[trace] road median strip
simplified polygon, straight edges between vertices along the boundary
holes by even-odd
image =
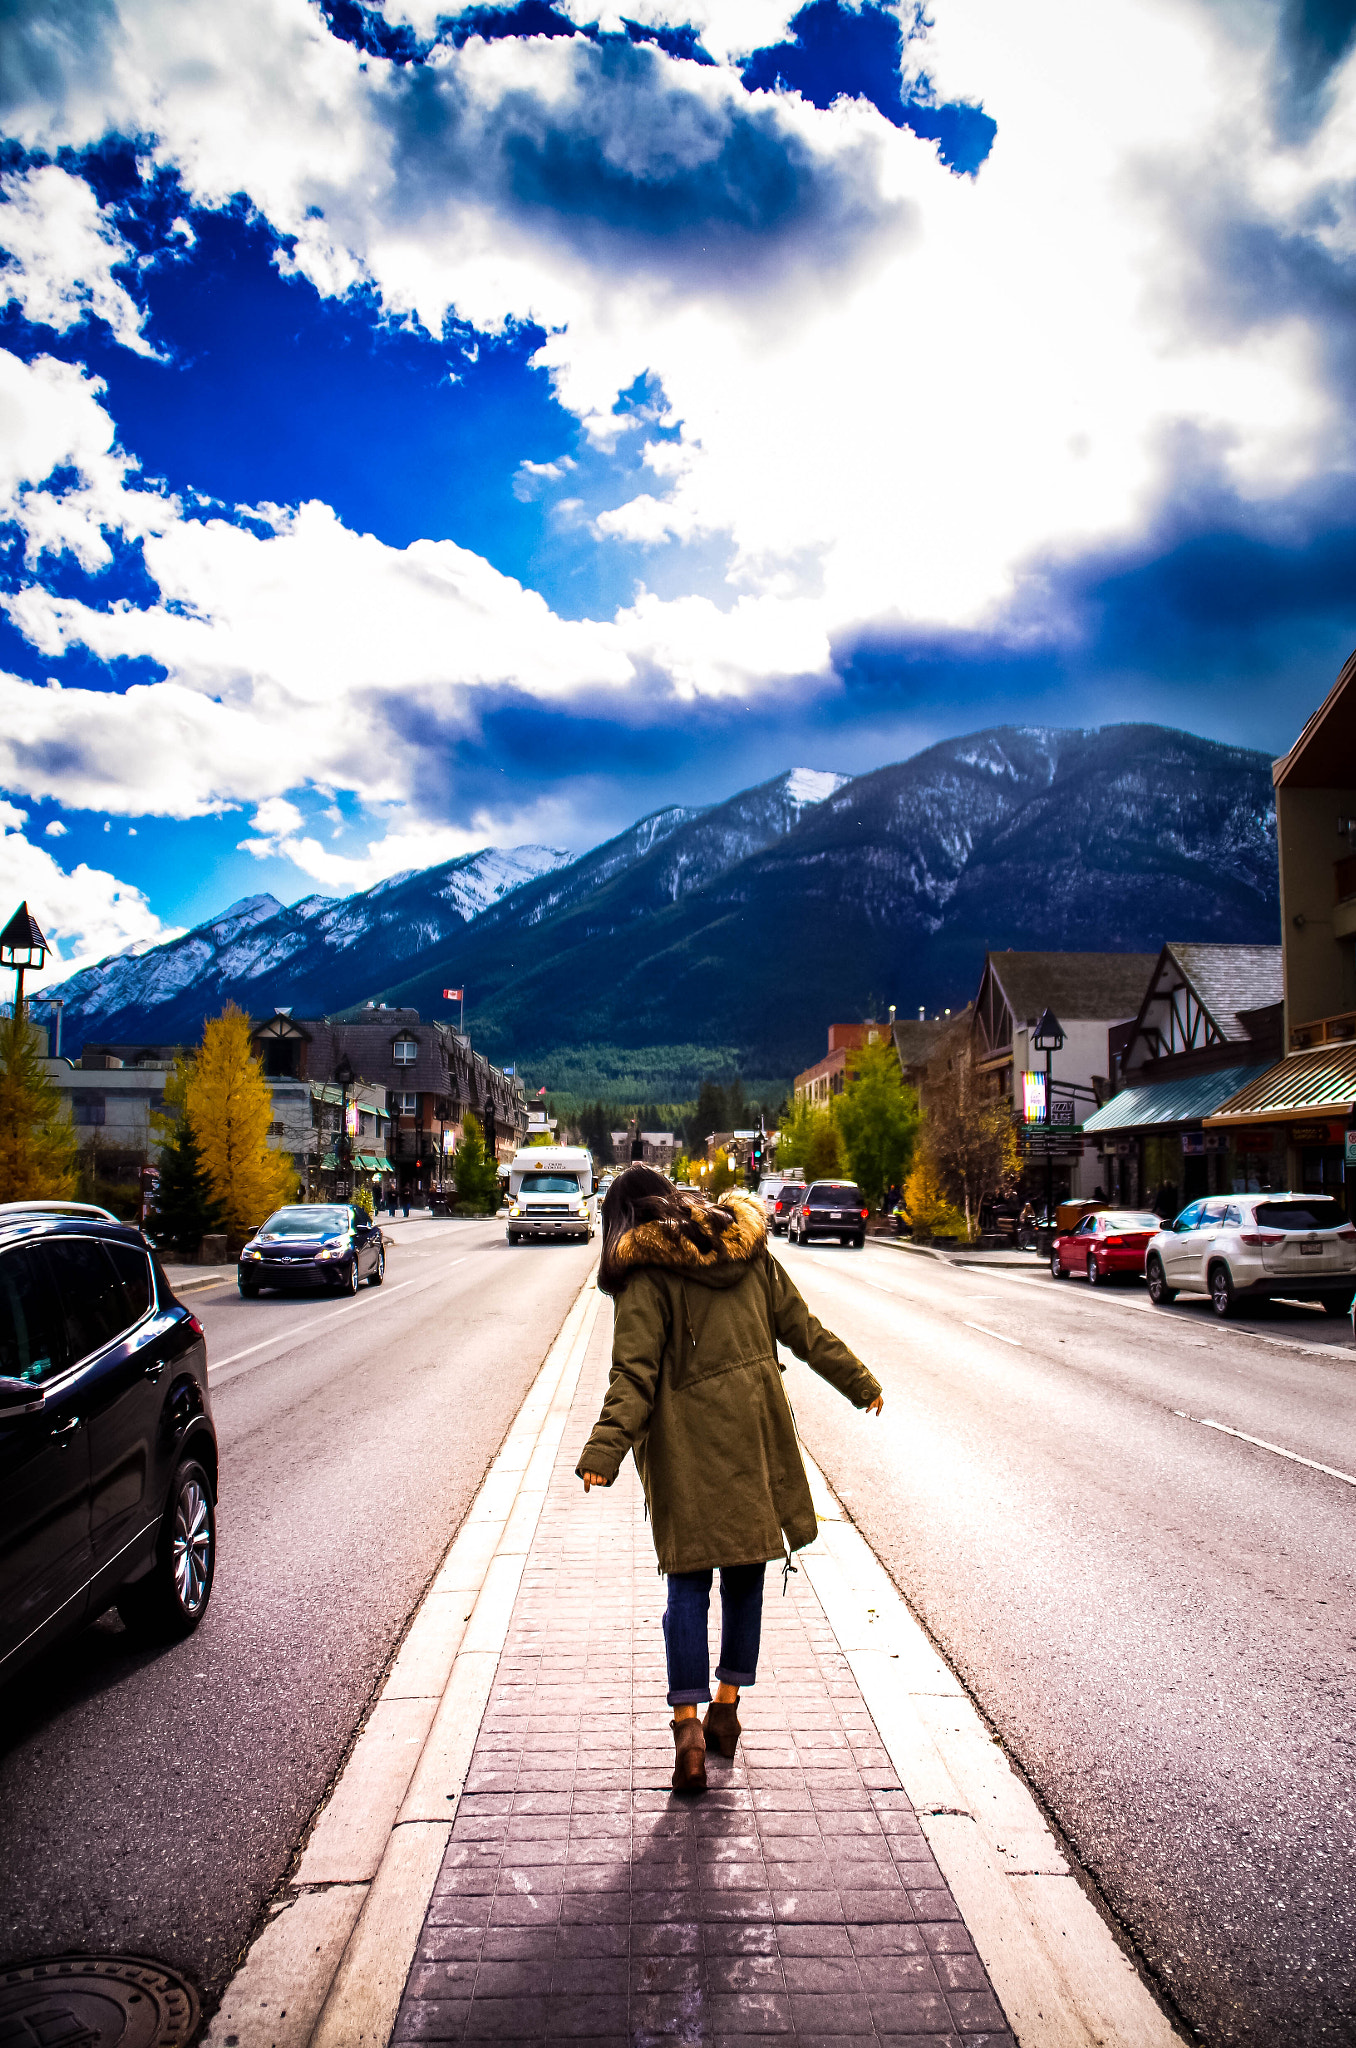
[[[303,1851],[299,1865],[226,1991],[206,2038],[212,2048],[381,2048],[388,2041],[455,1813],[600,1301],[592,1267],[410,1627],[389,1675]]]

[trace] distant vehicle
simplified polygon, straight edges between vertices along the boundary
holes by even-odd
[[[1226,1196],[1193,1202],[1151,1239],[1146,1256],[1147,1291],[1155,1305],[1168,1307],[1180,1292],[1207,1293],[1218,1316],[1230,1317],[1244,1299],[1265,1300],[1276,1297],[1320,1303],[1330,1316],[1349,1314],[1356,1295],[1356,1230],[1337,1201],[1328,1196],[1290,1192]]]
[[[506,1224],[507,1244],[514,1245],[525,1239],[568,1238],[589,1242],[595,1230],[597,1206],[593,1191],[591,1152],[578,1146],[527,1147],[516,1154],[510,1169],[510,1201]]]
[[[379,1225],[348,1204],[289,1205],[275,1212],[242,1249],[238,1262],[238,1289],[243,1298],[254,1299],[262,1288],[285,1289],[316,1285],[355,1296],[361,1279],[378,1288],[384,1279],[384,1239]]]
[[[0,1206],[0,1684],[56,1638],[116,1605],[128,1629],[147,1639],[185,1636],[198,1626],[208,1607],[214,1578],[218,1465],[202,1325],[176,1297],[140,1231],[90,1204],[16,1203]]]
[[[792,1210],[798,1206],[805,1193],[805,1182],[793,1179],[781,1181],[769,1218],[770,1228],[774,1236],[783,1234],[787,1231]]]
[[[766,1175],[759,1179],[756,1191],[757,1196],[764,1206],[765,1215],[770,1223],[775,1210],[777,1195],[791,1177],[785,1173],[780,1175]]]
[[[1108,1284],[1114,1277],[1143,1277],[1147,1245],[1162,1223],[1154,1212],[1106,1209],[1086,1214],[1074,1227],[1057,1235],[1050,1256],[1051,1274],[1057,1280],[1067,1279],[1074,1272],[1083,1273],[1092,1285]]]
[[[801,1246],[818,1237],[837,1237],[843,1243],[863,1248],[869,1211],[857,1185],[844,1181],[818,1181],[810,1185],[789,1213],[789,1238]]]

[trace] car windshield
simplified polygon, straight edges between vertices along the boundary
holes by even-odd
[[[1156,1214],[1148,1212],[1111,1212],[1103,1216],[1102,1223],[1109,1231],[1147,1231],[1156,1233],[1161,1227],[1160,1220]]]
[[[578,1183],[568,1175],[539,1172],[527,1174],[522,1179],[520,1192],[526,1194],[561,1194],[572,1195],[580,1193]]]
[[[1336,1199],[1315,1196],[1281,1201],[1259,1203],[1254,1214],[1259,1226],[1291,1231],[1331,1230],[1342,1226],[1347,1219]]]
[[[268,1219],[259,1234],[269,1238],[307,1238],[325,1236],[346,1231],[351,1227],[351,1212],[347,1207],[334,1205],[295,1206],[280,1210]]]
[[[857,1207],[862,1203],[858,1188],[852,1184],[818,1184],[812,1188],[810,1195],[811,1206],[834,1208]]]

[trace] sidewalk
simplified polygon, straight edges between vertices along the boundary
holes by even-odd
[[[664,1595],[632,1462],[610,1491],[585,1497],[572,1469],[607,1385],[610,1317],[595,1324],[397,2020],[394,2041],[685,2043],[793,2033],[799,2041],[1010,2048],[1013,2040],[986,1973],[805,1569],[791,1576],[785,1598],[777,1568],[769,1567],[760,1678],[740,1707],[746,1731],[734,1762],[708,1757],[708,1795],[680,1801],[668,1789],[673,1757],[659,1620]]]

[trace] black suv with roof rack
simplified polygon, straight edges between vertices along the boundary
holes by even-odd
[[[826,1180],[813,1182],[791,1208],[788,1220],[789,1240],[802,1246],[817,1238],[835,1237],[860,1249],[864,1246],[869,1212],[856,1183]]]
[[[208,1392],[206,1350],[201,1323],[176,1297],[141,1232],[91,1204],[33,1202],[0,1204],[0,1685],[50,1642],[115,1605],[128,1629],[145,1638],[173,1639],[195,1629],[208,1607],[214,1575],[218,1454]]]

